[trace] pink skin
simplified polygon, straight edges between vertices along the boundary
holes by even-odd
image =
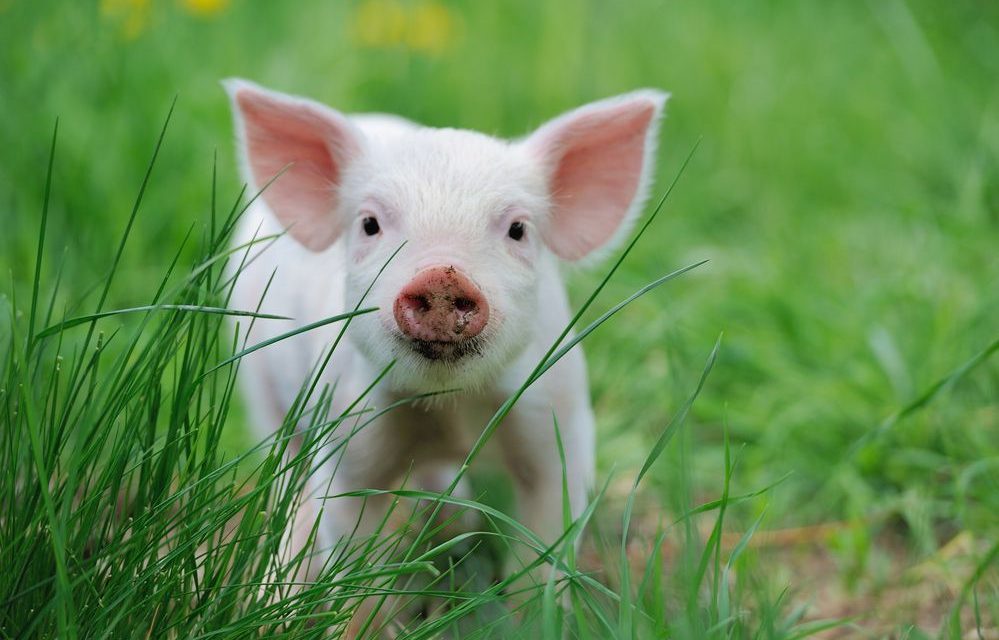
[[[438,266],[422,270],[401,290],[394,303],[394,315],[399,328],[405,336],[415,341],[438,343],[459,343],[479,335],[489,320],[489,306],[482,292],[469,278],[452,266]]]

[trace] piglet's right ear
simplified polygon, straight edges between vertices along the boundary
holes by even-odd
[[[249,180],[259,190],[272,181],[262,194],[263,199],[292,237],[308,249],[318,252],[328,247],[339,237],[345,226],[345,218],[338,210],[340,189],[345,168],[360,154],[363,141],[360,133],[345,116],[319,103],[267,90],[245,80],[231,79],[223,82],[232,102],[237,134]]]

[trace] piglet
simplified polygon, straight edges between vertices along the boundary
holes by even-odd
[[[319,103],[234,79],[225,82],[235,116],[238,150],[247,182],[258,189],[270,184],[242,219],[234,241],[238,246],[277,233],[278,240],[254,245],[234,287],[234,306],[284,315],[295,321],[256,320],[245,339],[252,344],[354,308],[374,281],[362,304],[378,311],[355,318],[321,378],[333,390],[332,415],[339,415],[394,361],[388,373],[366,398],[365,405],[377,410],[416,394],[453,390],[428,400],[403,404],[355,430],[348,444],[314,469],[311,494],[302,497],[302,524],[290,544],[305,545],[315,517],[320,518],[315,549],[328,552],[348,536],[369,533],[381,523],[388,504],[363,506],[360,498],[319,499],[363,488],[397,489],[401,484],[438,493],[452,484],[474,440],[502,402],[520,387],[572,317],[559,267],[608,253],[627,232],[645,202],[653,169],[659,121],[667,95],[656,90],[642,90],[589,104],[553,119],[523,139],[509,141],[467,130],[428,128],[395,116],[368,114],[348,116]],[[594,473],[594,425],[583,353],[577,346],[525,392],[475,462],[501,464],[512,480],[519,520],[545,541],[554,542],[563,531],[562,472],[553,415],[563,440],[570,507],[574,518],[583,510]],[[271,345],[245,358],[239,371],[253,422],[263,434],[274,433],[340,328],[329,325]],[[464,477],[454,493],[470,496]]]

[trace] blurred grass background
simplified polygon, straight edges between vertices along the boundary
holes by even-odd
[[[723,427],[741,447],[734,491],[750,491],[791,473],[770,497],[768,529],[843,522],[823,543],[833,549],[836,570],[854,591],[894,571],[880,542],[890,532],[910,564],[933,558],[951,541],[988,541],[999,534],[999,361],[986,360],[920,410],[871,437],[883,420],[995,341],[999,327],[999,3],[880,0],[853,3],[513,1],[499,3],[404,0],[262,2],[211,0],[0,1],[0,267],[22,294],[30,284],[49,138],[57,116],[60,129],[44,282],[63,264],[65,303],[70,308],[106,270],[163,119],[175,94],[179,102],[134,237],[118,275],[110,306],[141,305],[190,227],[207,221],[213,154],[217,153],[223,203],[239,189],[227,101],[217,81],[233,74],[324,101],[344,111],[391,111],[430,125],[474,128],[502,136],[519,136],[553,115],[584,102],[647,85],[673,92],[663,130],[656,192],[662,192],[697,139],[703,140],[666,210],[604,295],[607,306],[657,275],[705,257],[711,263],[635,305],[592,337],[588,351],[600,432],[600,473],[625,472],[640,464],[655,436],[692,386],[717,334],[725,332],[723,352],[693,415],[684,457],[658,464],[649,495],[666,508],[677,487],[713,497],[720,487]],[[571,289],[589,292],[600,270],[572,273]]]

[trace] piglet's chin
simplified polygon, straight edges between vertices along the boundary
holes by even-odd
[[[430,361],[439,362],[446,364],[456,364],[460,361],[477,356],[481,357],[483,353],[483,341],[476,339],[458,341],[408,340],[410,346],[416,353]]]
[[[460,388],[467,389],[479,386],[488,381],[495,367],[490,365],[490,344],[486,339],[478,338],[456,341],[435,341],[414,339],[399,335],[393,337],[393,356],[396,361],[390,377],[396,387],[414,392],[424,392]]]

